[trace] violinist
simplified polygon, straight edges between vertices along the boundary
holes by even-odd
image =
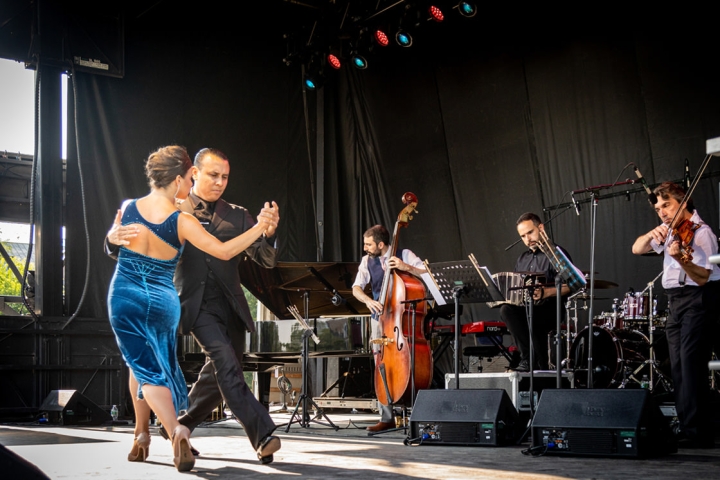
[[[353,294],[356,299],[367,305],[375,318],[382,312],[383,306],[378,300],[381,292],[384,274],[386,267],[393,268],[419,276],[426,271],[421,259],[411,251],[407,249],[402,250],[400,258],[390,255],[390,235],[387,229],[381,225],[375,225],[367,230],[363,235],[363,250],[367,253],[361,260],[353,287]],[[392,406],[380,404],[381,419],[376,425],[367,427],[368,432],[376,432],[387,430],[395,427],[394,416],[392,410]],[[372,298],[365,293],[364,288],[370,283],[372,291]],[[377,331],[372,334],[377,339]]]
[[[667,295],[670,314],[667,320],[666,329],[677,413],[680,424],[680,448],[712,448],[714,444],[714,433],[711,428],[707,363],[710,358],[712,326],[718,314],[717,300],[720,293],[720,269],[709,261],[709,257],[718,252],[717,238],[708,225],[704,223],[690,201],[684,201],[685,191],[673,182],[664,182],[654,190],[657,200],[654,206],[662,224],[637,238],[632,247],[632,252],[637,255],[651,252],[664,253],[662,285]]]

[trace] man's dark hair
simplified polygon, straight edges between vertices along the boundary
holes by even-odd
[[[535,226],[539,226],[542,222],[539,216],[531,212],[526,212],[521,215],[516,222],[516,225],[520,225],[519,224],[529,220],[532,221]]]
[[[197,152],[194,158],[194,166],[201,170],[204,159],[207,156],[213,156],[220,159],[225,161],[229,161],[228,157],[221,151],[217,149],[213,148],[203,148]]]
[[[659,199],[668,200],[673,197],[678,203],[682,202],[685,195],[685,190],[676,183],[667,181],[662,183],[653,190],[653,192]],[[695,210],[693,201],[691,199],[687,203],[686,208],[691,214]]]
[[[374,242],[378,244],[382,241],[385,245],[389,245],[389,238],[390,236],[388,230],[384,226],[380,225],[376,225],[371,227],[365,232],[364,231],[363,237],[372,237]]]

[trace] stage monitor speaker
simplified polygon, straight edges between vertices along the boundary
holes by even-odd
[[[518,422],[518,413],[504,389],[453,389],[451,390],[423,390],[419,392],[410,417],[410,427],[411,437],[424,445],[448,445],[495,446],[513,443],[516,438],[516,426]]]
[[[677,452],[677,446],[667,421],[647,389],[572,389],[568,390],[543,390],[532,424],[532,441],[534,450],[544,449],[544,454],[565,455],[635,457],[659,456]]]
[[[104,423],[112,421],[112,416],[89,399],[76,390],[53,390],[45,399],[39,409],[40,413],[48,412],[48,423],[58,423],[62,425],[100,425]]]

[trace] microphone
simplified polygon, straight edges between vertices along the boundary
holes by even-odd
[[[581,210],[580,206],[574,197],[574,192],[571,192],[571,200],[577,215],[580,216],[580,210]]]
[[[685,158],[684,177],[684,186],[686,191],[689,189],[691,184],[689,166],[689,160]]]
[[[338,293],[336,291],[331,298],[331,302],[334,306],[338,307],[348,302]]]
[[[652,191],[644,178],[640,172],[638,167],[635,167],[634,170],[635,173],[638,178],[638,180],[642,185],[646,192],[647,193],[649,202],[654,206],[657,202],[657,197]]]

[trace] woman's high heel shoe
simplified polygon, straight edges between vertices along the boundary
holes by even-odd
[[[178,471],[190,471],[194,466],[195,458],[192,452],[189,439],[190,437],[190,431],[185,425],[178,425],[174,430],[171,439],[173,447],[174,457],[174,463]]]
[[[131,451],[128,455],[128,461],[133,462],[142,462],[146,460],[149,454],[150,437],[147,432],[141,432],[134,440],[133,446]]]

